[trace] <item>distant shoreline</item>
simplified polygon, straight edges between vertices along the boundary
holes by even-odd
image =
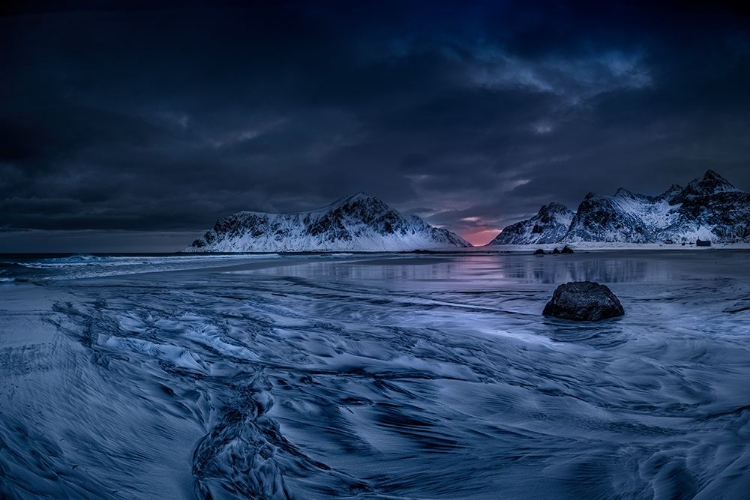
[[[458,248],[403,251],[316,251],[282,252],[189,252],[180,251],[155,253],[151,252],[30,252],[26,253],[22,252],[0,253],[0,258],[4,259],[21,258],[60,258],[85,255],[96,256],[122,257],[135,256],[162,257],[234,256],[248,255],[309,256],[319,255],[334,256],[362,256],[383,254],[394,255],[465,255],[488,254],[512,254],[530,252],[540,249],[550,252],[556,248],[560,249],[567,245],[575,251],[682,251],[697,250],[701,251],[722,250],[750,250],[750,243],[714,243],[709,247],[698,247],[694,245],[648,243],[640,244],[628,243],[583,242],[570,244],[539,244],[482,246],[456,249]]]

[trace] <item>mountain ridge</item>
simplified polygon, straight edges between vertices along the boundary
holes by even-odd
[[[472,247],[470,243],[448,230],[431,226],[419,217],[412,215],[403,215],[380,200],[363,192],[358,192],[315,210],[282,214],[248,211],[238,212],[218,220],[212,228],[186,248],[182,252],[325,252],[348,251],[365,252],[431,250]]]
[[[494,239],[487,245],[514,244],[537,244],[556,243],[565,235],[575,213],[560,203],[553,202],[542,207],[536,215],[529,219],[508,226]]]
[[[559,238],[548,237],[542,241],[527,229],[536,223],[546,206],[535,216],[508,226],[487,245],[551,243],[616,242],[633,243],[690,242],[700,239],[719,243],[750,242],[750,194],[739,190],[715,171],[709,169],[703,177],[692,180],[685,188],[675,183],[661,195],[651,196],[635,193],[621,187],[611,196],[588,193],[573,214],[568,227]],[[559,235],[563,233],[559,227],[549,223],[543,229],[544,236]],[[505,232],[510,230],[511,236],[502,237]]]

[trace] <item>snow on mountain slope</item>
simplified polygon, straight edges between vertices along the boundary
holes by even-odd
[[[621,188],[613,196],[597,195],[590,192],[579,206],[568,227],[556,241],[541,240],[532,232],[525,231],[533,219],[512,225],[505,229],[491,244],[573,243],[588,242],[657,243],[671,240],[675,242],[692,242],[698,239],[724,243],[750,242],[750,194],[739,190],[714,171],[708,170],[703,178],[693,180],[684,188],[675,184],[660,196],[647,196],[633,193]],[[507,230],[510,236],[502,237]]]
[[[681,203],[689,199],[699,198],[724,193],[741,193],[743,192],[736,188],[720,175],[712,170],[708,170],[702,179],[695,179],[689,183],[687,187],[676,196],[676,201]]]
[[[574,214],[571,210],[560,204],[554,202],[542,207],[536,215],[530,219],[519,222],[507,227],[492,241],[487,245],[527,244],[536,243],[541,244],[558,242],[566,235]]]
[[[708,170],[702,179],[694,179],[683,189],[675,185],[662,195],[654,197],[633,194],[621,189],[614,197],[590,195],[581,204],[568,232],[562,241],[567,242],[599,241],[604,242],[650,243],[672,240],[676,242],[692,242],[699,239],[725,243],[750,241],[750,194],[740,191],[714,171]]]
[[[183,251],[190,252],[281,252],[356,251],[372,252],[383,251],[408,251],[422,249],[441,249],[454,247],[468,247],[472,245],[448,230],[431,226],[417,216],[404,216],[381,201],[359,192],[316,211],[287,214],[274,214],[255,212],[239,212],[219,220],[215,226]]]
[[[658,241],[660,232],[676,223],[679,218],[678,214],[670,203],[674,196],[674,187],[658,197],[653,197],[637,194],[621,188],[612,196],[603,196],[589,193],[579,207],[578,211],[572,221],[568,232],[562,239],[567,242],[598,241],[612,242],[619,241],[635,243],[645,243]]]

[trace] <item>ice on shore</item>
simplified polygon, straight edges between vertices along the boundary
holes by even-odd
[[[219,263],[205,257],[187,267],[167,262],[149,268],[154,273],[91,276],[101,263],[70,279],[44,279],[0,285],[0,496],[12,498],[511,498],[743,498],[750,480],[750,397],[745,386],[750,373],[750,310],[735,306],[750,299],[750,252],[728,250],[708,252],[609,252],[540,259],[529,255],[311,256],[232,259]],[[618,319],[583,325],[543,317],[540,313],[558,283],[587,279],[606,283],[625,305],[628,314]]]

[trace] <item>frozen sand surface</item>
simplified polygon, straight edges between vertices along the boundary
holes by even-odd
[[[750,373],[750,311],[741,307],[750,297],[750,252],[724,250],[709,252],[608,252],[537,258],[529,255],[282,257],[201,269],[0,286],[0,494],[11,497],[170,498],[393,498],[641,498],[744,498],[750,466],[750,397],[745,385]],[[547,319],[539,314],[558,283],[586,278],[606,283],[621,299],[627,315],[618,320],[582,325]]]

